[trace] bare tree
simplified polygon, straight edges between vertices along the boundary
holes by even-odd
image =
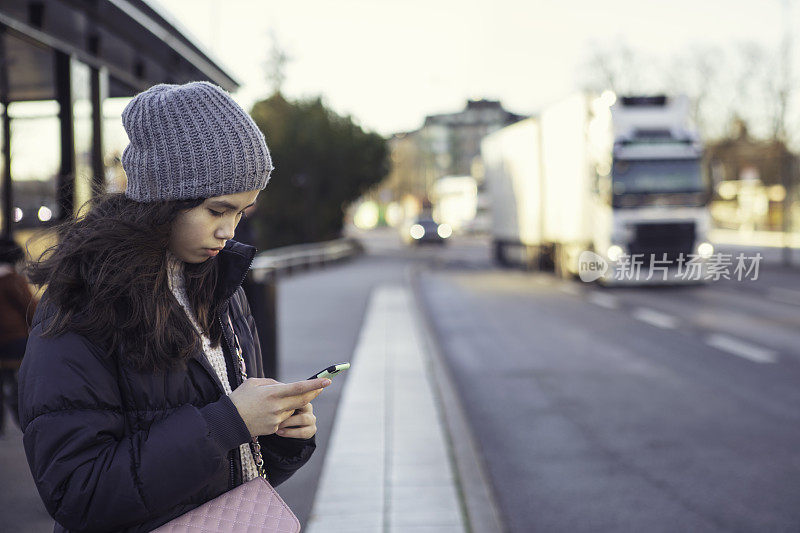
[[[720,75],[723,64],[723,54],[718,48],[706,46],[695,45],[673,59],[669,68],[665,71],[669,79],[665,84],[666,91],[673,94],[685,94],[691,99],[691,118],[703,136],[709,135],[714,128],[714,122],[709,116],[716,103],[714,99],[718,94],[718,87]]]
[[[273,93],[280,93],[286,78],[286,66],[291,60],[291,58],[280,44],[274,28],[269,31],[269,37],[271,45],[266,62],[266,68],[267,80],[272,86]]]
[[[790,142],[788,123],[792,119],[791,110],[794,77],[791,68],[791,36],[786,35],[778,52],[758,43],[742,42],[725,50],[712,46],[693,45],[669,60],[647,57],[624,43],[604,46],[593,43],[582,68],[582,88],[595,91],[610,89],[620,94],[662,91],[672,94],[687,94],[692,102],[692,118],[705,138],[727,135],[729,126],[737,119],[749,125],[751,133],[758,137]]]
[[[775,110],[772,123],[772,138],[784,142],[788,142],[786,125],[788,107],[793,91],[792,50],[793,45],[791,21],[791,0],[782,0],[783,18],[784,23],[783,34],[780,46],[779,55],[778,75],[775,79],[777,84],[773,89],[777,97]]]
[[[733,49],[736,56],[732,57],[730,63],[736,65],[728,116],[731,120],[737,116],[744,117],[758,137],[787,143],[788,137],[787,125],[789,110],[789,104],[793,91],[793,81],[789,57],[790,42],[786,37],[777,52],[763,45],[755,43],[744,43]]]
[[[589,55],[582,68],[581,84],[584,89],[599,91],[609,89],[619,94],[631,93],[641,91],[641,80],[642,68],[639,54],[624,41],[611,46],[603,46],[597,43],[592,43]]]

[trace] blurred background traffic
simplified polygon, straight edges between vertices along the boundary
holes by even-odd
[[[209,80],[232,92],[263,130],[277,168],[237,236],[265,251],[257,265],[294,264],[332,245],[363,251],[353,262],[277,280],[278,307],[267,315],[261,336],[272,337],[284,371],[299,380],[306,368],[349,360],[371,290],[386,283],[412,286],[420,303],[420,318],[430,328],[466,410],[506,528],[512,531],[797,531],[800,528],[800,56],[793,29],[800,23],[800,8],[794,0],[266,2],[259,0],[2,0],[0,3],[0,230],[34,257],[55,237],[54,225],[79,212],[96,193],[124,190],[120,156],[127,142],[119,115],[132,96],[154,84]],[[5,508],[43,516],[36,502],[16,434],[0,443],[0,458],[8,468],[0,490]],[[319,467],[281,489],[304,522]],[[337,397],[320,403],[320,442],[325,443]]]

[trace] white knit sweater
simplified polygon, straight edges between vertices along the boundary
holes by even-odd
[[[170,289],[178,302],[184,310],[190,321],[201,338],[203,352],[222,384],[225,394],[230,395],[232,391],[228,378],[225,359],[222,346],[213,347],[207,334],[201,330],[190,304],[188,296],[186,292],[184,275],[184,263],[174,255],[168,252],[168,281]],[[242,460],[242,471],[244,483],[259,476],[249,444],[242,444],[239,449]]]

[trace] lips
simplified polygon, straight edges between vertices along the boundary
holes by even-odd
[[[221,249],[222,248],[206,248],[205,251],[210,257],[213,257],[217,255]]]

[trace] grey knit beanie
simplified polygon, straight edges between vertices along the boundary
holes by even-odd
[[[250,116],[222,88],[207,82],[192,82],[182,85],[159,84],[135,96],[122,112],[122,121],[130,141],[122,155],[122,164],[127,176],[126,197],[141,202],[167,200],[206,198],[266,188],[273,166],[264,136]]]

